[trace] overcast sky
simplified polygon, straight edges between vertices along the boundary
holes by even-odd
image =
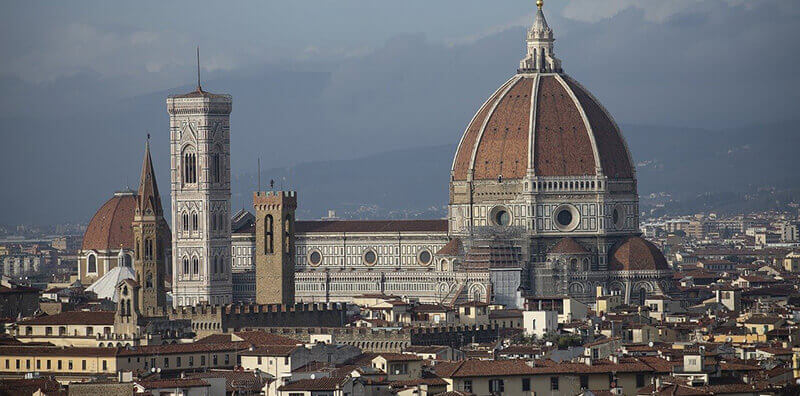
[[[82,73],[93,75],[105,82],[109,93],[123,97],[163,90],[191,82],[194,46],[200,44],[203,73],[225,73],[229,75],[268,64],[306,66],[367,55],[398,35],[421,32],[430,43],[457,47],[511,28],[529,25],[534,8],[534,0],[408,0],[404,1],[358,0],[200,2],[196,1],[153,1],[119,2],[71,0],[6,3],[0,18],[1,77],[42,85]],[[631,73],[631,80],[658,95],[648,83],[659,80],[663,87],[681,85],[683,81],[696,88],[697,74],[717,91],[722,84],[732,91],[753,91],[751,95],[736,95],[738,100],[756,102],[726,115],[720,109],[674,122],[719,125],[790,117],[788,106],[763,105],[766,100],[796,99],[800,1],[790,0],[548,0],[544,7],[559,40],[556,45],[566,47],[570,53],[560,52],[566,71],[591,71],[577,78],[602,80],[603,67],[611,66]],[[675,111],[692,111],[677,104],[673,109],[659,102],[658,111],[618,113],[622,121],[667,124]],[[630,87],[621,87],[620,97],[629,93]],[[731,98],[730,93],[715,91],[721,97]],[[743,114],[744,109],[761,111],[755,114]]]
[[[54,188],[67,198],[67,208],[85,204],[68,219],[86,219],[111,191],[136,183],[144,131],[154,132],[153,153],[164,193],[168,173],[165,95],[191,88],[195,80],[194,47],[200,45],[204,88],[234,95],[232,122],[232,168],[234,176],[252,168],[257,156],[265,167],[280,167],[314,160],[349,159],[402,148],[455,144],[478,106],[515,70],[524,53],[524,28],[532,24],[535,0],[449,0],[179,1],[7,1],[0,16],[0,129],[0,168],[6,170],[0,200],[0,221],[21,221],[44,215],[41,208],[51,208],[50,216],[65,211],[47,199]],[[545,0],[545,14],[556,35],[556,54],[567,71],[597,96],[620,124],[721,129],[797,119],[800,100],[800,0]]]

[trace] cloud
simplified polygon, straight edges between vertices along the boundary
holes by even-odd
[[[631,8],[637,9],[643,12],[645,20],[649,22],[662,23],[668,20],[675,15],[699,9],[704,9],[709,6],[718,7],[736,6],[745,4],[745,0],[601,0],[572,0],[563,8],[562,15],[567,18],[587,22],[595,22],[613,17],[621,12]]]

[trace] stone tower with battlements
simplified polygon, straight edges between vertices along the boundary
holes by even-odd
[[[187,94],[170,96],[166,101],[170,120],[172,216],[174,228],[173,237],[173,306],[184,306],[205,303],[215,305],[232,303],[231,263],[230,190],[230,117],[232,106],[231,96],[210,93],[203,90],[198,83],[196,90]]]
[[[160,195],[158,189],[151,157],[148,136],[143,163],[132,226],[134,238],[134,260],[133,267],[139,288],[137,292],[138,306],[145,316],[155,315],[165,307],[166,301],[165,282],[168,252],[168,247],[171,241],[169,226],[164,218]]]
[[[297,205],[296,191],[254,192],[254,205],[256,220],[255,230],[256,240],[256,303],[261,304],[294,304],[295,298],[295,264],[294,260],[295,246],[295,212]]]

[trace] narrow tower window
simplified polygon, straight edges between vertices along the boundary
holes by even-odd
[[[195,153],[191,152],[184,153],[183,170],[183,174],[185,183],[197,183],[196,172],[196,157]]]
[[[286,254],[291,254],[291,242],[290,244],[291,236],[290,230],[291,220],[291,216],[287,215],[285,219],[284,228],[284,242],[285,246],[284,249]]]
[[[274,224],[272,215],[265,215],[264,230],[265,236],[264,245],[264,249],[265,253],[273,253],[273,240],[274,232],[273,228]]]
[[[153,256],[153,240],[149,238],[145,240],[144,255],[144,259],[147,260],[152,260]]]
[[[183,258],[183,273],[185,274],[189,274],[189,259],[187,258]]]
[[[220,156],[218,153],[214,153],[213,155],[212,153],[212,177],[214,182],[217,183],[220,181],[220,175],[221,171],[220,162]]]

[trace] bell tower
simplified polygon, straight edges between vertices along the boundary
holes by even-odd
[[[149,138],[148,134],[143,163],[134,216],[132,224],[135,246],[134,270],[139,287],[136,293],[137,304],[144,317],[160,316],[166,303],[166,296],[164,284],[166,273],[168,247],[171,239],[169,227],[163,216],[163,211],[150,153]]]
[[[255,227],[256,241],[256,304],[294,304],[295,298],[295,284],[294,280],[295,270],[295,212],[297,205],[296,191],[278,191],[262,192],[254,192],[254,207],[256,214],[256,223]]]
[[[232,108],[231,95],[215,94],[206,91],[200,86],[198,61],[198,80],[196,90],[187,94],[170,96],[166,101],[170,122],[171,184],[171,198],[172,222],[174,226],[172,255],[173,269],[173,306],[192,306],[198,304],[222,305],[232,303],[230,201],[230,115]]]

